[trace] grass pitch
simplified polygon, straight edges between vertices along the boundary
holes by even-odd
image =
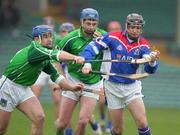
[[[151,126],[152,135],[176,135],[180,132],[179,128],[180,122],[180,109],[176,109],[172,108],[171,109],[167,108],[147,108],[147,113],[149,124],[150,128]],[[12,119],[11,119],[7,134],[5,135],[27,135],[29,134],[31,122],[21,113],[17,110],[15,110],[12,115]],[[47,104],[43,104],[43,106],[46,116],[45,122],[44,135],[55,135],[56,130],[54,124],[55,116],[54,118],[53,105],[49,103]],[[125,130],[123,135],[138,135],[137,129],[133,120],[129,112],[127,111],[126,110],[125,123]],[[77,122],[79,106],[77,106],[72,119],[73,126],[74,128]],[[86,135],[93,135],[92,129],[91,129],[89,125],[88,124]],[[99,119],[99,111],[96,107],[96,109],[94,113],[98,121]],[[104,133],[104,135],[109,135],[106,133]]]

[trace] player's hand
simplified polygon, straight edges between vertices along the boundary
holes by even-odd
[[[91,64],[89,63],[85,63],[83,67],[82,68],[82,73],[87,74],[89,74],[92,70]]]
[[[95,39],[103,36],[102,35],[100,32],[95,31],[93,35],[93,36]]]
[[[150,55],[151,61],[149,62],[154,62],[159,59],[160,55],[160,52],[157,50],[153,51],[150,53]]]
[[[78,64],[84,64],[85,59],[84,58],[80,56],[76,56],[74,59],[74,61]]]
[[[81,91],[82,92],[83,91],[85,86],[83,85],[85,84],[79,83],[73,85],[73,89],[71,90],[76,91]]]

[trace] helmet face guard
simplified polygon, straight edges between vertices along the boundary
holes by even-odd
[[[89,19],[95,20],[99,21],[99,16],[98,12],[94,9],[90,8],[85,8],[87,9],[83,9],[81,13],[80,20]]]
[[[145,24],[145,22],[142,16],[143,15],[140,15],[136,13],[132,13],[128,15],[126,20],[127,26],[139,26],[143,27]]]

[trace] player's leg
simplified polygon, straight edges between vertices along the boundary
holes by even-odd
[[[94,135],[101,135],[102,133],[102,129],[100,125],[95,118],[93,114],[90,119],[89,123],[91,126],[93,130]],[[104,98],[106,97],[102,94],[99,95],[90,93],[91,92],[84,92],[83,95],[87,97],[91,97],[97,99],[95,100],[99,100],[99,102],[104,103]],[[103,88],[103,80],[100,81],[95,84],[90,85],[86,85],[87,88],[95,89],[99,89],[104,92],[102,88]]]
[[[108,120],[107,118],[106,128],[106,132],[109,133],[111,132],[112,127],[112,123],[110,117],[109,110],[108,113],[108,118],[107,116]]]
[[[59,114],[60,109],[60,105],[61,95],[61,88],[59,87],[58,89],[57,85],[53,88],[51,89],[54,91],[53,94],[53,100],[55,107],[56,114]],[[66,76],[67,71],[66,64],[64,63],[61,64],[61,66],[59,66],[59,63],[55,63],[57,64],[53,63],[56,65],[57,69],[59,69],[59,71],[65,71],[60,73],[65,76]],[[65,135],[73,135],[73,129],[71,127],[71,123],[69,123],[64,132]],[[60,95],[59,97],[58,94],[56,93],[60,93],[59,95]]]
[[[135,121],[138,128],[139,134],[140,135],[148,135],[152,134],[150,132],[150,127],[149,129],[147,119],[146,117],[145,108],[142,98],[136,98],[138,99],[134,99],[133,102],[132,100],[128,106],[128,108],[132,115]]]
[[[2,77],[0,80],[0,135],[6,134],[5,133],[7,130],[11,115],[11,113],[15,107],[15,105],[12,106],[11,101],[11,96],[7,96],[10,95],[5,92],[7,92],[11,89],[9,88],[7,83],[5,77]]]
[[[102,130],[100,125],[95,118],[95,117],[92,113],[91,119],[90,117],[89,123],[91,127],[92,128],[95,135],[101,135],[102,134]]]
[[[124,110],[123,108],[125,107],[125,103],[123,98],[122,98],[124,94],[124,93],[121,90],[120,84],[117,83],[117,84],[109,82],[110,81],[105,81],[104,86],[105,86],[105,90],[107,102],[109,113],[112,124],[111,134],[114,135],[122,135],[124,128]],[[123,95],[121,95],[122,93],[123,93]]]
[[[95,117],[96,116],[92,115],[89,122],[90,125],[93,130],[94,134],[101,135],[102,134],[102,130],[101,123],[99,124],[95,118]],[[105,95],[101,95],[103,94],[99,95],[99,105],[102,104],[104,104],[105,99]]]
[[[104,133],[105,129],[106,117],[105,118],[106,111],[105,113],[106,109],[105,104],[106,100],[105,102],[105,96],[104,95],[100,95],[99,99],[99,103],[98,106],[99,104],[100,117],[101,121],[100,119],[100,124],[101,128],[103,131]]]
[[[48,78],[48,75],[46,73],[42,72],[41,73],[36,81],[34,85],[33,84],[31,88],[35,95],[38,97],[40,96],[42,88],[46,83]]]
[[[80,108],[81,106],[80,111],[79,118],[77,126],[75,133],[75,135],[84,135],[85,133],[85,129],[91,117],[93,112],[96,105],[97,100],[95,98],[82,96],[80,100]]]
[[[38,98],[40,96],[41,92],[43,86],[41,85],[35,84],[31,87],[33,92]]]
[[[40,103],[36,96],[32,97],[24,101],[17,106],[18,109],[22,112],[26,114],[32,122],[31,133],[31,135],[43,135],[43,128],[45,115],[42,108]]]
[[[10,118],[11,114],[11,112],[5,111],[0,109],[0,135],[6,134],[5,133],[7,130]]]
[[[59,85],[56,84],[51,81],[50,82],[49,84],[52,91],[52,97],[54,106],[55,116],[56,120],[58,118],[60,106],[61,92]]]
[[[64,129],[68,126],[70,122],[72,117],[73,111],[74,110],[77,103],[77,100],[73,98],[76,98],[74,97],[75,95],[73,92],[69,91],[63,91],[62,93],[60,107],[59,116],[57,120],[56,121],[57,131],[56,135],[64,135]]]
[[[113,135],[122,135],[124,128],[124,114],[123,109],[109,109],[109,112],[112,124],[113,128],[112,126],[111,133]]]

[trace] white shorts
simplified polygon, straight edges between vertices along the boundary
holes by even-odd
[[[50,77],[51,76],[46,73],[42,71],[38,78],[34,84],[35,85],[45,86],[47,84],[52,85],[56,83],[52,81]]]
[[[0,109],[8,112],[12,112],[16,106],[32,97],[34,97],[35,96],[30,87],[20,85],[13,82],[4,76],[0,79]]]
[[[105,72],[109,72],[111,69],[112,63],[111,62],[105,63],[107,62],[102,62],[100,71]],[[111,54],[109,49],[107,50],[103,50],[103,60],[110,59],[111,59]],[[102,77],[108,80],[109,76],[105,75],[101,75],[104,76]]]
[[[107,101],[108,107],[110,109],[117,109],[124,108],[133,100],[139,98],[141,98],[145,95],[142,95],[141,90],[142,90],[141,81],[136,81],[135,83],[129,84],[116,83],[105,80],[104,85]]]
[[[81,96],[89,97],[94,98],[97,100],[99,99],[99,95],[97,94],[96,94],[89,92],[84,92],[86,91],[80,92],[64,91],[62,91],[62,96],[64,96],[70,98],[74,100],[79,101]],[[89,85],[87,84],[85,84],[85,87],[89,89],[98,89],[103,88],[103,80],[99,81],[98,83]],[[74,84],[77,83],[82,83],[81,81],[73,77],[68,74],[66,75],[69,82]]]

